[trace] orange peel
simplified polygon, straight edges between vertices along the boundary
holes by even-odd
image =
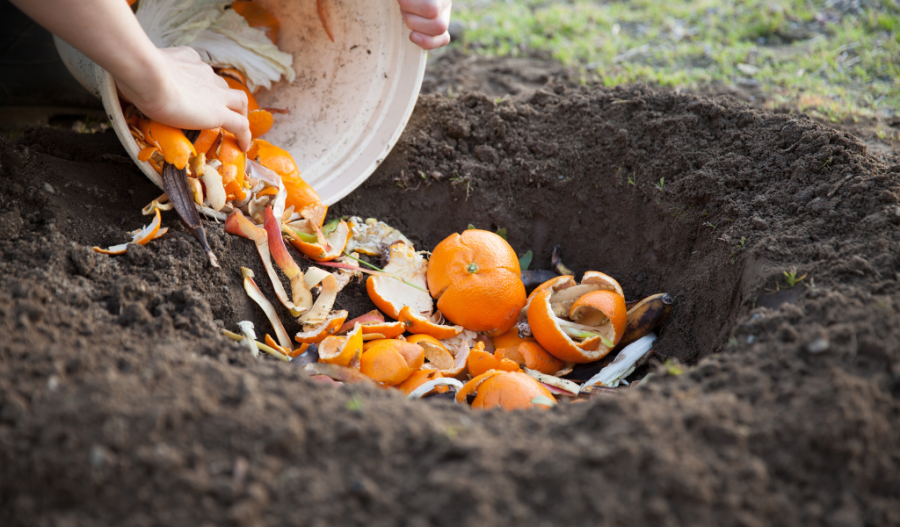
[[[246,20],[249,26],[263,31],[272,43],[277,45],[280,25],[277,19],[267,10],[261,7],[255,2],[244,0],[235,0],[231,5],[232,9]]]
[[[262,109],[259,109],[248,112],[248,118],[250,131],[253,138],[257,138],[267,133],[272,127],[274,123],[273,115],[269,111]]]
[[[377,310],[373,310],[361,316],[346,322],[336,333],[342,333],[350,329],[357,323],[361,324],[364,337],[365,340],[374,340],[376,335],[381,335],[381,338],[395,338],[403,334],[406,328],[404,324],[400,322],[386,322],[382,314]]]
[[[331,312],[323,322],[302,332],[298,332],[294,338],[295,342],[306,344],[317,343],[332,335],[339,333],[338,329],[344,322],[348,316],[348,312],[344,310]]]
[[[180,170],[185,168],[190,158],[197,155],[193,145],[186,137],[181,129],[170,126],[148,119],[142,119],[140,125],[145,141],[158,148],[165,160]]]
[[[319,343],[319,361],[351,368],[359,368],[360,361],[360,357],[363,351],[363,342],[362,337],[361,328],[358,324],[346,337],[338,336],[329,336]]]
[[[360,361],[360,372],[368,376],[374,380],[388,386],[394,386],[403,382],[415,371],[421,369],[424,362],[424,351],[420,346],[396,339],[383,339],[385,340],[374,341],[376,344],[363,351]]]
[[[286,348],[276,343],[274,339],[267,333],[264,340],[266,345],[280,352],[284,355],[290,357],[293,351],[291,348]]]
[[[396,387],[407,396],[408,396],[414,391],[422,385],[432,380],[442,378],[442,374],[436,370],[419,370],[412,373],[411,376]],[[437,389],[438,392],[444,393],[448,390],[445,386],[443,390]]]
[[[471,392],[476,394],[471,406],[474,409],[489,409],[499,407],[508,410],[523,409],[537,407],[542,408],[547,406],[543,401],[548,400],[555,404],[556,400],[550,391],[533,378],[522,372],[503,372],[492,370],[481,375],[470,381],[457,394],[456,401],[462,403]],[[535,402],[535,398],[546,398]]]
[[[393,274],[410,284],[405,283],[397,278],[385,276],[370,276],[367,281],[367,291],[370,298],[379,309],[389,316],[395,319],[399,318],[401,309],[405,306],[410,306],[413,312],[431,314],[433,310],[432,298],[426,290],[426,271],[428,264],[426,260],[410,246],[402,242],[396,242],[391,246],[389,263],[384,267],[384,272]]]
[[[132,233],[132,240],[123,244],[112,246],[106,249],[96,246],[92,248],[95,252],[111,255],[118,255],[125,254],[129,243],[144,245],[150,241],[158,237],[161,223],[161,217],[159,209],[157,209],[153,219],[150,224],[137,231]]]
[[[287,234],[290,242],[295,248],[311,259],[318,261],[331,261],[341,256],[351,236],[350,230],[345,221],[341,221],[335,229],[326,237],[324,245],[320,240],[316,242],[307,242],[300,236],[295,228],[285,224],[282,227],[283,232]],[[317,235],[316,229],[307,229],[305,230],[313,232],[304,232],[304,234]]]
[[[595,325],[578,324],[557,316],[556,311],[560,306],[569,304],[568,300],[554,304],[553,298],[555,294],[551,287],[537,293],[530,304],[527,316],[529,326],[535,338],[547,352],[560,360],[577,363],[585,363],[595,361],[607,355],[623,335],[627,317],[624,298],[616,292],[608,290],[597,290],[584,295],[585,299],[581,304],[577,298],[571,302],[570,311],[576,304],[584,320]]]
[[[560,371],[565,367],[565,363],[550,354],[535,341],[525,341],[520,343],[516,346],[500,349],[495,352],[495,356],[500,359],[509,360],[517,364],[521,367],[525,367],[549,375],[553,375]]]
[[[431,335],[439,340],[451,338],[460,334],[465,329],[461,326],[450,326],[437,323],[430,318],[421,315],[412,311],[409,306],[404,306],[400,311],[398,321],[404,324],[410,333]],[[440,311],[434,314],[440,319]]]
[[[445,377],[451,377],[459,375],[465,371],[470,352],[468,348],[454,354],[440,341],[430,335],[424,334],[418,334],[408,337],[407,342],[418,345],[423,348],[425,358],[429,361],[422,367],[426,368],[439,370]]]
[[[505,371],[511,372],[520,370],[519,365],[511,360],[504,358],[500,358],[484,350],[484,345],[480,342],[469,353],[467,364],[468,371],[472,377],[476,377],[490,370]]]
[[[214,144],[219,138],[222,133],[222,128],[215,128],[213,129],[209,129],[201,130],[198,136],[193,143],[195,150],[198,154],[203,153],[208,153]]]
[[[554,313],[561,317],[566,317],[575,301],[583,295],[593,291],[604,290],[612,291],[624,297],[623,290],[617,281],[606,274],[596,271],[586,271],[580,284],[576,282],[573,276],[565,275],[554,278],[536,287],[528,297],[525,305],[518,317],[520,321],[525,319],[532,300],[541,292],[545,290],[551,290],[554,296],[551,301]]]

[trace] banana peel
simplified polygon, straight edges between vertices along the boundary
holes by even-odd
[[[634,342],[653,331],[664,322],[669,315],[675,303],[674,297],[667,293],[659,293],[643,299],[628,308],[625,334],[616,349],[620,349]]]

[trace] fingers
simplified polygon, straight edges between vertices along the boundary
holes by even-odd
[[[244,116],[246,116],[248,112],[248,99],[247,94],[240,90],[227,89],[225,97],[226,98],[225,105],[231,110]]]
[[[415,31],[410,34],[410,40],[417,45],[426,50],[430,50],[446,46],[450,41],[450,35],[446,32],[437,36],[424,35]]]
[[[450,8],[451,4],[451,0],[399,0],[401,11],[405,14],[412,14],[427,19],[433,19],[438,17]]]
[[[215,79],[214,81],[217,86],[223,89],[230,89],[230,87],[227,82],[224,78],[218,75],[215,75]]]
[[[448,31],[450,15],[450,10],[446,9],[440,16],[432,18],[426,18],[413,14],[405,13],[404,18],[406,25],[409,29],[427,36],[440,36]]]
[[[249,150],[252,145],[252,139],[249,127],[249,121],[245,116],[234,112],[224,112],[222,128],[234,134],[240,148],[245,152]]]

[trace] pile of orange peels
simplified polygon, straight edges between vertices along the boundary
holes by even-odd
[[[290,153],[260,138],[271,129],[279,110],[260,108],[242,73],[231,67],[217,70],[231,87],[247,93],[253,145],[247,153],[241,152],[233,135],[220,129],[202,130],[191,140],[183,131],[148,119],[130,104],[124,112],[141,156],[161,173],[166,163],[185,171],[192,199],[198,205],[226,215],[225,231],[254,242],[279,302],[303,328],[291,339],[271,302],[263,294],[249,269],[241,270],[246,293],[264,311],[275,333],[258,342],[251,323],[240,322],[241,333],[224,332],[228,337],[244,342],[255,356],[261,351],[283,361],[300,360],[313,377],[337,384],[363,382],[399,390],[412,399],[455,391],[455,401],[481,409],[546,408],[557,405],[557,396],[576,401],[592,391],[592,386],[617,386],[650,347],[641,339],[665,318],[672,304],[659,294],[629,306],[619,283],[606,274],[588,270],[579,283],[563,265],[556,267],[560,275],[543,282],[527,295],[518,256],[503,236],[475,228],[447,237],[430,252],[418,251],[402,233],[375,219],[341,218],[325,223],[327,208],[303,178]],[[565,378],[577,364],[596,362],[633,341],[642,342],[639,351],[619,354],[633,361],[581,383]],[[377,309],[348,321],[349,312],[333,308],[338,295],[347,284],[367,273],[366,290]],[[276,42],[279,29],[276,18],[252,2],[238,0],[230,7]],[[132,233],[132,243],[145,243],[162,235],[159,211],[172,209],[165,195],[143,210],[155,218],[149,226]],[[290,246],[312,264],[305,271],[296,263]],[[388,261],[381,269],[363,259],[364,255]],[[115,254],[126,252],[126,244],[96,251]],[[291,284],[288,294],[272,261]],[[327,33],[324,4],[319,0],[319,14]]]

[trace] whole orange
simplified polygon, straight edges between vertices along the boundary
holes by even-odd
[[[516,323],[516,317],[524,305],[526,297],[518,260],[514,250],[502,237],[489,231],[470,229],[460,234],[453,234],[439,243],[432,253],[427,270],[427,282],[430,293],[437,301],[437,307],[448,320],[471,331],[485,332],[492,336],[504,333]]]

